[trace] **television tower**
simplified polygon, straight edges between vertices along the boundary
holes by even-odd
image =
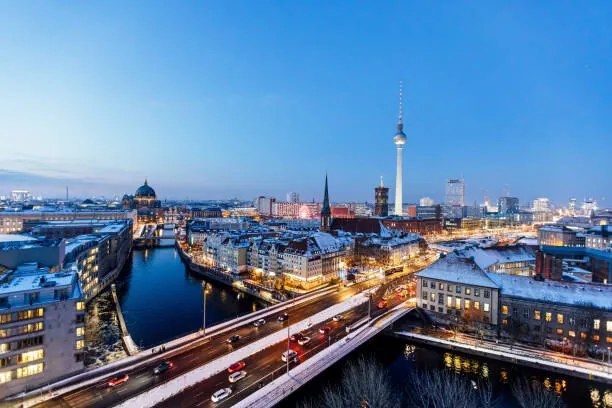
[[[397,151],[396,181],[395,194],[395,205],[394,214],[401,216],[403,213],[403,202],[402,179],[402,161],[403,147],[407,139],[403,131],[403,122],[402,101],[403,97],[402,90],[402,83],[400,80],[399,105],[399,116],[397,126],[397,132],[393,139],[394,144],[396,145]]]

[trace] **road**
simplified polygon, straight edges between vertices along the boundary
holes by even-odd
[[[162,383],[233,351],[249,343],[287,327],[288,322],[277,322],[277,317],[283,312],[279,312],[266,318],[269,323],[257,328],[248,323],[222,335],[195,342],[192,346],[178,351],[169,357],[154,358],[149,362],[135,369],[121,371],[128,374],[130,378],[127,382],[118,386],[111,388],[106,385],[112,374],[97,384],[82,387],[36,405],[36,407],[85,407],[100,408],[112,406],[154,387]],[[360,291],[380,283],[374,281],[369,281],[322,296],[306,303],[288,308],[291,322],[301,321],[337,303],[343,302]],[[174,365],[172,369],[162,375],[153,375],[153,369],[165,359],[171,360]],[[224,342],[229,336],[237,334],[243,337],[233,346]]]
[[[286,372],[286,363],[282,362],[281,355],[287,348],[287,341],[284,340],[245,359],[247,376],[233,384],[229,382],[227,371],[221,372],[174,396],[157,405],[156,408],[199,407],[212,407],[229,408],[258,389],[260,384],[265,385]],[[298,352],[300,363],[312,357],[325,348],[347,335],[345,327],[358,321],[368,315],[368,304],[363,304],[343,314],[343,320],[336,322],[332,320],[316,325],[301,333],[311,338],[311,343],[301,346],[295,342],[290,343],[291,349]],[[371,316],[376,317],[404,300],[394,295],[387,298],[388,308],[381,310],[372,303]],[[213,403],[210,398],[214,392],[227,387],[232,388],[232,393],[230,397],[218,403]],[[331,330],[328,336],[320,334],[319,328],[323,326],[328,326]]]

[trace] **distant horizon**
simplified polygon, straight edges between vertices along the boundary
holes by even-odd
[[[558,204],[590,197],[608,206],[612,183],[609,153],[612,149],[612,31],[612,4],[606,2],[539,4],[458,2],[441,7],[429,3],[387,2],[382,4],[327,2],[293,3],[182,4],[178,7],[156,0],[141,4],[108,1],[104,3],[57,4],[12,2],[0,4],[0,140],[0,195],[22,187],[38,195],[63,197],[66,185],[75,197],[130,195],[147,177],[162,199],[219,199],[232,196],[247,200],[262,195],[284,198],[286,192],[297,191],[304,201],[322,200],[325,173],[329,174],[331,199],[340,202],[371,202],[381,176],[394,196],[395,172],[395,147],[392,141],[398,117],[398,82],[404,81],[403,120],[407,141],[404,151],[404,202],[417,202],[423,196],[442,202],[446,178],[465,178],[467,203],[482,202],[487,194],[493,203],[507,190],[523,203],[543,196]]]

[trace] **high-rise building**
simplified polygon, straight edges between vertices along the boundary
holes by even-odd
[[[384,186],[382,177],[381,175],[380,185],[377,187],[375,187],[375,204],[374,215],[378,216],[382,216],[384,217],[388,216],[388,196],[389,188]]]
[[[11,197],[12,201],[17,202],[24,202],[31,201],[33,197],[32,198],[32,194],[29,191],[25,190],[15,190],[11,191]]]
[[[498,198],[498,212],[502,215],[517,214],[519,210],[519,199],[516,197],[510,197],[507,196]]]
[[[402,207],[403,203],[402,178],[402,159],[403,147],[407,139],[403,131],[402,97],[402,84],[400,81],[399,110],[399,114],[397,126],[397,132],[393,139],[395,145],[397,150],[396,176],[395,199],[394,214],[400,216],[404,213]]]
[[[326,173],[325,181],[324,198],[323,203],[320,214],[321,218],[320,227],[321,232],[329,232],[331,228],[331,210],[329,202],[328,187],[328,181]]]
[[[286,196],[286,201],[296,203],[300,201],[299,198],[299,194],[296,192],[288,192]]]
[[[576,198],[572,198],[574,197],[570,198],[568,205],[568,207],[570,214],[575,215],[576,213],[576,202],[577,202]]]
[[[533,202],[532,206],[532,210],[535,211],[546,211],[550,210],[549,198],[536,198]]]
[[[275,203],[276,199],[272,197],[258,196],[254,201],[254,206],[259,213],[263,216],[272,216],[273,203]]]
[[[83,370],[84,362],[85,303],[80,289],[77,273],[71,269],[49,274],[48,268],[38,269],[35,263],[27,263],[3,274],[0,290],[0,332],[3,338],[0,344],[0,385],[0,398],[47,384],[59,378]]]
[[[419,206],[426,207],[432,206],[434,205],[434,201],[432,198],[428,197],[421,197],[419,201]]]
[[[446,184],[445,199],[445,204],[451,206],[464,206],[465,200],[465,188],[463,179],[448,179]]]

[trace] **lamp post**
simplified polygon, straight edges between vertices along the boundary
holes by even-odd
[[[207,286],[207,282],[202,280],[203,303],[203,320],[202,333],[202,337],[206,336],[205,335],[206,323],[206,302]]]
[[[289,317],[287,320],[287,347],[286,362],[286,366],[287,374],[289,373],[289,369],[290,349],[290,330]]]
[[[370,293],[368,293],[368,324],[371,319],[371,302],[372,294]]]

